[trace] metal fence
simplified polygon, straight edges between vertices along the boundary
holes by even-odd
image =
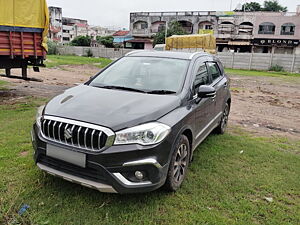
[[[239,53],[222,52],[216,54],[220,59],[226,68],[242,69],[253,70],[269,70],[273,66],[277,65],[282,67],[285,71],[290,72],[300,72],[300,55],[294,54],[279,54],[257,53]],[[58,53],[62,55],[73,55],[84,56],[88,54],[89,48],[94,57],[113,58],[111,59],[119,58],[132,51],[132,49],[115,49],[111,48],[89,47],[80,47],[68,46],[58,47]]]

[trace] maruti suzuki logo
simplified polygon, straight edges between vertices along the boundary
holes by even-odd
[[[72,131],[69,127],[68,129],[65,129],[64,132],[64,136],[66,140],[68,140],[72,138]]]

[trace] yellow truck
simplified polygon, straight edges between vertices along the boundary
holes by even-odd
[[[156,45],[153,50],[166,50],[191,52],[204,51],[213,54],[217,53],[216,52],[216,39],[213,34],[197,34],[193,35],[174,35],[170,37],[166,38],[166,44],[164,45]]]
[[[25,80],[27,77],[27,66],[32,65],[35,71],[39,71],[39,66],[44,66],[43,61],[45,59],[47,51],[47,35],[49,27],[49,15],[46,0],[0,0],[0,69],[6,69],[6,76],[10,76],[10,70],[13,68],[22,68],[22,76]]]

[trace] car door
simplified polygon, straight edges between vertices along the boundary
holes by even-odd
[[[215,115],[214,117],[216,117],[222,113],[223,112],[224,102],[225,102],[226,90],[228,87],[228,83],[227,79],[216,61],[211,61],[206,63],[209,74],[212,81],[212,84],[211,84],[216,90],[216,96],[213,103]]]
[[[213,118],[214,113],[212,113],[212,110],[214,110],[214,100],[213,98],[209,98],[201,99],[197,97],[198,90],[201,85],[210,85],[212,82],[209,76],[206,65],[204,61],[204,59],[200,58],[195,62],[193,69],[193,81],[192,85],[193,97],[193,104],[195,115],[195,135],[196,143],[201,141],[207,135],[207,131],[209,128],[209,124],[210,122]]]

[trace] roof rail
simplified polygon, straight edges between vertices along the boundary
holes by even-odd
[[[194,53],[190,55],[189,59],[191,59],[197,54],[202,52],[194,52]]]
[[[124,55],[127,56],[128,56],[135,53],[142,51],[143,50],[135,50],[130,52],[126,54]]]

